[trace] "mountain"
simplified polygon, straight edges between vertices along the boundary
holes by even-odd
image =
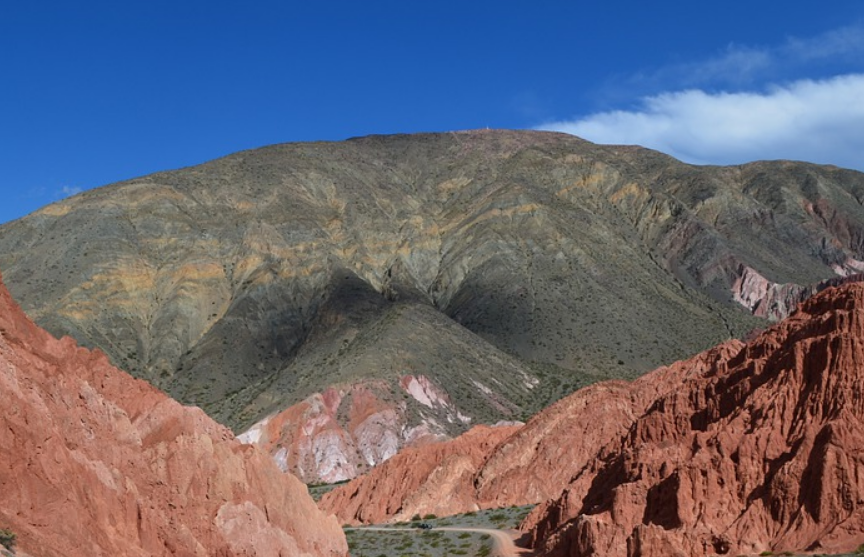
[[[357,390],[374,393],[378,436],[400,446],[413,443],[412,431],[428,431],[428,438],[457,435],[477,423],[522,420],[576,388],[601,379],[636,376],[779,318],[820,282],[863,269],[864,174],[837,168],[781,161],[730,167],[694,167],[641,147],[599,146],[568,135],[525,131],[476,131],[455,133],[364,137],[341,142],[278,145],[235,154],[194,167],[156,174],[88,191],[0,227],[0,263],[11,291],[42,327],[104,351],[114,363],[240,432],[254,428],[274,453],[310,446],[303,455],[283,455],[286,464],[320,460],[326,465],[302,472],[305,480],[344,478],[392,453],[363,451],[371,437],[348,422]],[[277,417],[294,405],[313,405],[336,392],[341,404],[329,409],[337,426],[299,443],[298,427]],[[437,404],[415,388],[411,377],[441,395]]]
[[[615,381],[595,384],[557,402],[517,429],[476,428],[457,439],[404,451],[367,474],[326,494],[318,505],[348,523],[397,521],[432,512],[441,515],[541,502],[521,527],[538,553],[548,557],[734,555],[810,551],[842,552],[857,549],[864,541],[864,377],[864,284],[853,283],[828,290],[804,302],[795,314],[746,343],[733,339],[684,361],[651,372],[632,382]]]
[[[281,473],[268,455],[254,447],[240,444],[229,431],[206,416],[200,409],[181,406],[151,386],[111,366],[104,354],[78,347],[70,337],[58,340],[34,325],[17,306],[0,281],[0,390],[5,408],[0,415],[0,451],[4,456],[0,474],[0,527],[16,533],[19,548],[32,555],[66,557],[100,555],[148,556],[164,555],[226,556],[348,556],[345,537],[335,519],[318,511],[304,485],[291,475]]]
[[[535,404],[530,397],[538,382],[533,372],[525,364],[493,347],[433,309],[422,305],[399,305],[390,309],[384,319],[364,329],[332,362],[351,374],[328,376],[336,383],[283,410],[267,416],[240,436],[244,441],[257,443],[269,450],[283,469],[291,471],[309,483],[343,481],[386,460],[401,448],[449,437],[449,433],[462,431],[474,421],[493,423],[502,417],[521,417]],[[372,377],[353,376],[359,369],[374,370]],[[306,359],[308,353],[303,350],[295,361]],[[313,342],[310,347],[317,354],[321,345]],[[542,399],[550,394],[539,394]]]

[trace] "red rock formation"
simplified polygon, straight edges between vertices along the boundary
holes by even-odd
[[[557,496],[586,463],[595,458],[598,451],[612,440],[621,437],[632,423],[659,395],[675,389],[685,377],[709,369],[715,360],[728,354],[738,346],[737,340],[703,353],[685,363],[660,368],[647,377],[640,378],[633,382],[612,381],[595,384],[580,390],[544,410],[529,421],[526,426],[496,448],[479,470],[474,481],[477,504],[482,508],[492,508],[538,503]]]
[[[476,426],[456,439],[403,450],[368,474],[324,495],[318,506],[328,512],[335,512],[343,523],[379,523],[387,521],[406,521],[416,514],[424,515],[430,513],[445,515],[464,510],[476,510],[472,484],[477,469],[497,445],[521,426]]]
[[[321,507],[336,512],[344,520],[371,522],[406,519],[415,514],[443,514],[532,502],[566,488],[556,499],[539,506],[523,526],[538,549],[551,556],[615,555],[626,556],[728,554],[810,550],[844,551],[864,543],[864,360],[864,283],[833,288],[803,303],[798,313],[746,344],[734,340],[682,362],[656,370],[632,383],[614,382],[595,385],[562,400],[505,437],[480,427],[455,440],[401,453],[374,471],[324,497]]]
[[[333,491],[320,502],[321,507],[336,514],[342,522],[374,523],[389,520],[404,520],[416,514],[448,515],[483,509],[537,503],[558,496],[571,479],[590,461],[603,446],[625,434],[630,424],[661,394],[676,388],[687,374],[699,373],[712,368],[714,361],[741,347],[734,341],[700,355],[686,363],[658,369],[649,378],[640,378],[632,383],[613,381],[595,384],[562,399],[534,417],[522,428],[475,428],[453,441],[433,444],[397,455],[371,473]]]
[[[711,368],[685,377],[678,388],[658,397],[622,438],[609,444],[575,478],[560,497],[537,508],[523,526],[543,554],[553,556],[629,556],[728,554],[810,550],[847,551],[864,542],[864,316],[864,284],[849,284],[823,293],[805,302],[797,313],[745,345],[718,358]],[[643,379],[653,381],[653,373]]]
[[[4,407],[0,415],[0,527],[12,528],[23,551],[44,556],[122,555],[127,556],[178,555],[219,556],[242,555],[277,556],[347,556],[347,546],[337,521],[320,513],[298,479],[280,472],[265,453],[236,441],[230,431],[211,420],[199,409],[181,406],[156,389],[112,367],[102,353],[79,348],[70,338],[57,340],[28,320],[0,283],[0,390]]]

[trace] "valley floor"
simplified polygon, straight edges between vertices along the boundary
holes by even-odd
[[[473,557],[515,557],[532,555],[526,550],[520,549],[515,542],[519,535],[515,528],[534,506],[525,506],[481,511],[441,518],[428,515],[408,523],[378,525],[345,529],[352,557],[401,557],[408,556],[431,557],[445,557],[451,555]]]

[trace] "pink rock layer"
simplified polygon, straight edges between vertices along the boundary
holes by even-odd
[[[331,387],[257,423],[238,437],[243,442],[257,445],[273,456],[280,469],[293,474],[306,483],[334,483],[353,478],[385,461],[397,453],[402,447],[415,446],[446,438],[443,428],[421,422],[413,427],[407,425],[407,405],[401,401],[394,403],[390,385],[385,381],[366,381],[337,388]],[[409,385],[429,383],[425,377],[406,376],[401,383]]]
[[[730,341],[709,367],[693,366],[694,360],[678,363],[683,379],[678,387],[658,397],[628,429],[625,435],[609,443],[577,474],[560,497],[537,508],[522,526],[543,556],[652,556],[729,555],[792,551],[842,552],[854,549],[864,542],[864,289],[861,283],[832,288],[803,303],[795,314],[745,345]],[[651,382],[655,372],[639,380]]]
[[[349,552],[337,520],[320,512],[299,480],[278,470],[269,456],[254,447],[241,445],[227,429],[215,423],[197,408],[183,407],[159,391],[111,366],[103,353],[80,348],[69,338],[58,340],[34,325],[23,313],[0,282],[0,391],[4,407],[0,415],[0,526],[15,531],[20,549],[39,556],[283,556],[345,556]]]
[[[842,275],[808,286],[804,286],[792,283],[780,284],[769,281],[754,269],[742,264],[738,265],[735,279],[732,286],[733,299],[755,315],[777,321],[784,319],[792,313],[801,302],[826,289],[853,282],[864,282],[864,273],[859,272],[860,262],[848,259],[845,267],[838,267],[834,270]]]

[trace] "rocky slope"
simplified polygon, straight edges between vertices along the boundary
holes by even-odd
[[[647,149],[596,145],[571,136],[540,132],[477,131],[471,132],[359,138],[343,142],[280,145],[239,153],[188,169],[159,173],[82,193],[0,228],[0,262],[11,290],[38,323],[57,335],[69,334],[85,346],[102,348],[114,362],[186,403],[194,403],[238,432],[330,388],[345,394],[366,381],[385,381],[393,408],[407,429],[439,425],[450,436],[470,426],[403,395],[403,378],[423,376],[446,393],[454,410],[476,423],[526,418],[553,400],[599,378],[631,377],[694,353],[763,323],[740,310],[778,317],[798,298],[785,292],[861,269],[864,258],[864,174],[830,167],[771,161],[735,167],[693,167]],[[341,460],[361,462],[349,448]],[[351,426],[337,413],[339,427],[348,432]]]
[[[864,543],[864,363],[864,284],[850,283],[826,291],[804,302],[795,314],[746,343],[734,339],[693,357],[649,373],[632,382],[614,381],[595,384],[566,397],[512,431],[478,428],[455,440],[432,444],[399,454],[371,472],[325,495],[319,505],[349,523],[397,521],[432,512],[441,515],[544,501],[522,525],[539,553],[552,557],[601,555],[644,556],[732,555],[792,551],[849,551]]]
[[[285,471],[295,471],[300,479],[310,483],[334,483],[355,477],[358,473],[382,463],[397,453],[400,447],[419,445],[446,438],[447,434],[442,425],[430,416],[425,417],[423,425],[408,427],[406,422],[407,404],[404,400],[394,403],[391,399],[393,389],[385,381],[357,383],[346,389],[329,388],[322,394],[317,393],[279,413],[263,420],[238,437],[243,442],[256,444],[273,454],[279,467]],[[452,422],[457,420],[467,424],[470,420],[453,409],[446,395],[423,376],[407,376],[402,382],[401,388],[413,400],[427,407],[431,414],[437,410]]]
[[[827,291],[805,302],[797,313],[744,346],[732,341],[708,369],[694,369],[678,388],[658,397],[621,438],[610,443],[576,475],[561,497],[537,508],[523,526],[545,556],[731,554],[811,550],[838,552],[852,550],[864,542],[864,444],[864,285],[851,284]]]
[[[320,513],[304,487],[296,478],[280,472],[265,453],[236,441],[230,431],[212,421],[197,408],[183,407],[154,388],[112,367],[102,353],[78,347],[69,337],[58,340],[29,321],[0,282],[0,385],[4,408],[0,415],[0,453],[4,454],[0,475],[0,525],[15,532],[23,552],[43,556],[257,555],[262,556],[347,556],[347,544],[336,520]]]
[[[244,440],[260,444],[273,454],[282,468],[311,483],[341,481],[380,463],[396,453],[399,448],[460,433],[475,423],[494,422],[503,417],[513,420],[523,417],[539,381],[525,364],[497,350],[430,308],[400,304],[390,310],[383,322],[365,329],[362,337],[333,356],[335,364],[347,370],[329,376],[334,384],[283,410],[279,410],[279,397],[267,404],[276,409],[239,436]],[[379,376],[365,379],[353,375],[357,368],[377,370]],[[311,355],[302,350],[294,362],[305,362]],[[270,392],[290,392],[290,387],[271,387]],[[317,356],[323,344],[310,341]],[[550,394],[537,393],[543,399]]]
[[[534,416],[524,427],[509,429],[476,428],[454,440],[432,444],[399,454],[369,473],[324,495],[318,507],[336,514],[342,523],[375,523],[404,520],[416,514],[450,515],[485,509],[539,503],[558,496],[568,484],[608,443],[623,436],[631,425],[657,397],[678,388],[686,377],[712,368],[715,361],[741,345],[731,342],[681,362],[654,371],[632,382],[612,381],[597,383],[579,390]],[[454,481],[453,462],[459,462],[459,473]],[[472,459],[462,457],[470,452]]]
[[[491,451],[521,426],[518,425],[503,425],[495,427],[477,426],[455,439],[426,445],[418,448],[407,448],[368,474],[324,495],[318,505],[327,512],[335,512],[342,522],[354,524],[362,523],[373,524],[388,521],[408,521],[415,515],[436,514],[440,516],[479,509],[473,495],[473,483],[474,473]]]

